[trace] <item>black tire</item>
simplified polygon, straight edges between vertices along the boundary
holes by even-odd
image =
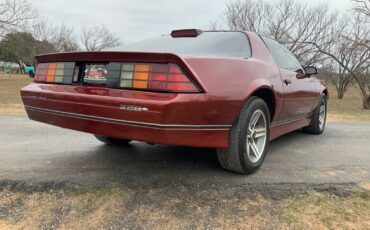
[[[265,158],[268,147],[270,130],[269,131],[270,123],[270,117],[269,110],[265,102],[260,98],[252,96],[254,97],[249,98],[245,105],[243,107],[238,117],[234,123],[231,129],[229,137],[229,145],[227,149],[217,149],[217,154],[218,160],[221,166],[225,169],[235,172],[245,174],[250,174],[256,171],[262,164]],[[257,111],[262,117],[262,112],[265,120],[265,140],[262,140],[264,148],[261,148],[262,152],[258,160],[254,161],[248,156],[247,149],[250,153],[250,144],[247,148],[247,134],[251,135],[248,131],[252,117]],[[261,122],[258,119],[257,122]]]
[[[121,139],[110,137],[102,136],[98,135],[94,135],[96,138],[97,139],[102,142],[108,145],[115,145],[126,146],[132,141],[130,140]]]
[[[326,123],[327,107],[327,98],[325,94],[322,94],[320,100],[319,104],[315,110],[312,115],[311,122],[309,126],[303,128],[304,131],[308,133],[315,134],[322,134],[325,128]],[[323,104],[324,104],[325,111],[323,120],[323,124],[321,126],[320,117],[320,109]]]

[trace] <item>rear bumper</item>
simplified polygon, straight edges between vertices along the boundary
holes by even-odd
[[[231,124],[218,123],[217,116],[212,119],[208,116],[211,110],[214,114],[214,109],[210,110],[204,105],[208,104],[201,94],[194,95],[190,94],[178,96],[171,94],[162,95],[145,92],[136,92],[136,93],[113,89],[99,89],[84,91],[74,86],[60,86],[40,84],[32,84],[22,89],[21,94],[25,108],[30,119],[41,122],[61,127],[94,134],[119,138],[162,144],[190,146],[223,148],[228,146],[228,137]],[[147,111],[124,111],[119,108],[123,104],[144,106],[150,109]],[[101,96],[102,91],[108,91],[112,97]],[[91,95],[92,91],[99,95]],[[118,95],[116,91],[121,91]],[[68,88],[69,92],[64,91]]]
[[[152,143],[189,146],[206,147],[226,147],[229,130],[224,128],[210,128],[182,127],[178,126],[174,127],[157,127],[149,125],[142,125],[126,123],[126,121],[121,122],[117,120],[109,120],[99,117],[82,117],[75,114],[63,114],[57,111],[50,111],[26,107],[27,113],[30,119],[41,122],[61,127],[100,135],[147,142]]]

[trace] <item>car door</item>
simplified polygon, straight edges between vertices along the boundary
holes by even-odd
[[[307,116],[316,108],[318,100],[318,90],[315,85],[314,80],[304,75],[304,70],[300,63],[290,51],[282,45],[272,39],[262,36],[265,43],[279,68],[283,87],[283,106],[279,118],[280,121],[289,120]]]

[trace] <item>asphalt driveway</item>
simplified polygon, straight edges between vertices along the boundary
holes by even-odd
[[[145,185],[173,183],[187,185],[198,185],[204,183],[230,185],[257,184],[330,184],[370,182],[370,124],[358,124],[328,123],[325,133],[319,136],[296,132],[281,137],[270,144],[270,150],[263,165],[257,173],[249,176],[239,175],[225,171],[218,165],[214,149],[193,148],[158,145],[151,145],[134,141],[129,147],[106,146],[95,139],[92,135],[51,126],[29,120],[25,117],[1,116],[0,121],[0,181],[26,181],[30,182],[59,181],[92,185],[118,184],[129,185]]]

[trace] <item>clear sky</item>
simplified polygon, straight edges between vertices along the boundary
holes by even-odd
[[[146,38],[156,36],[162,34],[169,34],[171,30],[185,28],[202,28],[209,23],[210,20],[219,20],[227,0],[104,0],[60,0],[56,1],[50,0],[32,0],[32,4],[39,11],[40,15],[47,18],[52,24],[59,24],[63,23],[80,31],[80,27],[104,24],[117,36],[126,44]],[[328,2],[332,9],[340,11],[344,11],[351,6],[350,0],[309,0],[310,5],[322,2]],[[304,2],[306,0],[296,0]],[[272,2],[277,0],[268,0]]]

